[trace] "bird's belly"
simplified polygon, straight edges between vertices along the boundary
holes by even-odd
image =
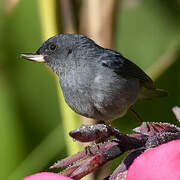
[[[94,86],[97,88],[94,88],[92,98],[93,98],[94,106],[99,114],[99,116],[95,115],[97,120],[106,121],[115,119],[124,115],[130,106],[134,104],[136,101],[141,88],[139,82],[134,79],[125,79],[121,78],[123,79],[117,79],[117,82],[110,83],[108,84],[106,80],[106,84],[99,86]],[[105,81],[100,81],[103,82]]]
[[[137,98],[137,95],[129,96],[128,96],[117,94],[120,95],[115,98],[107,100],[106,98],[104,101],[98,101],[98,97],[96,96],[97,101],[94,102],[94,107],[96,110],[97,114],[95,116],[96,120],[103,121],[107,121],[115,119],[119,117],[122,117],[126,112],[129,108],[130,106],[134,104]],[[112,98],[112,96],[110,97]]]
[[[70,89],[65,91],[63,91],[64,97],[66,102],[70,107],[73,110],[77,113],[84,116],[90,118],[94,118],[95,120],[96,109],[95,109],[90,97],[89,91],[84,89],[83,90],[79,88],[78,90],[74,90]]]
[[[117,118],[123,116],[129,107],[133,104],[134,104],[138,96],[141,87],[140,86],[139,82],[133,79],[134,80],[121,79],[114,83],[108,83],[107,78],[106,81],[101,81],[102,83],[92,84],[91,88],[90,86],[86,87],[83,86],[83,88],[79,86],[78,88],[66,87],[63,91],[64,97],[67,104],[77,113],[86,117],[92,118],[98,121],[103,121],[112,120]]]

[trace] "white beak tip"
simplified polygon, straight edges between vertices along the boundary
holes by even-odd
[[[37,62],[45,62],[44,56],[42,55],[35,54],[31,53],[23,53],[19,55],[25,59]]]

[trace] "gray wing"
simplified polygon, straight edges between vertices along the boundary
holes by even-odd
[[[107,49],[105,50],[109,52],[107,53],[108,52],[104,53],[104,54],[101,60],[103,66],[107,67],[111,69],[118,74],[125,77],[130,77],[136,78],[140,81],[143,86],[150,89],[154,89],[155,87],[155,86],[151,78],[140,68],[135,64],[124,57],[120,54],[114,51],[108,50]]]

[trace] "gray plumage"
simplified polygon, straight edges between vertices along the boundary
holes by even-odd
[[[129,107],[135,103],[138,98],[148,99],[153,97],[166,96],[167,92],[155,88],[153,81],[136,65],[124,57],[119,53],[112,50],[103,48],[94,43],[92,40],[82,35],[74,34],[61,34],[55,36],[44,42],[35,54],[32,54],[30,59],[30,54],[22,54],[23,57],[31,60],[35,60],[35,56],[39,56],[42,55],[47,65],[58,75],[60,83],[66,103],[76,112],[81,115],[95,119],[99,121],[105,121],[114,119],[125,114]]]

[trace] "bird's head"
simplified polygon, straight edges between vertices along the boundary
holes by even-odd
[[[79,60],[84,58],[82,58],[84,54],[89,54],[90,50],[94,48],[95,43],[91,40],[83,35],[75,34],[60,34],[52,37],[43,43],[42,44],[38,50],[34,53],[24,53],[20,54],[20,56],[26,59],[36,62],[40,62],[44,63],[49,66],[52,70],[58,74],[62,72],[64,69],[68,70],[68,67],[72,67],[70,66],[75,60],[79,59],[78,62]]]

